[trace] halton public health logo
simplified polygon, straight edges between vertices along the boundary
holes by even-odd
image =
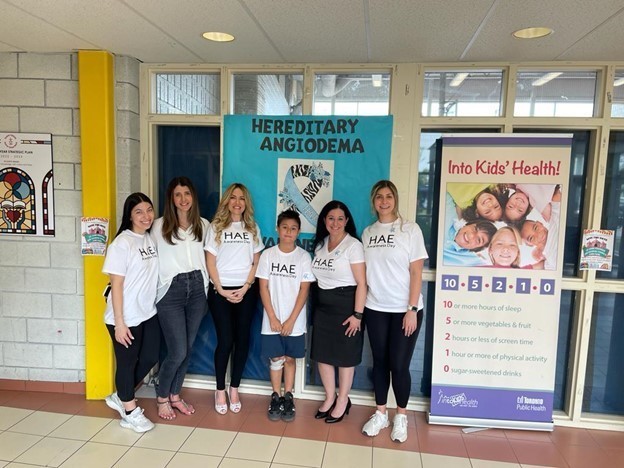
[[[477,408],[479,402],[475,399],[468,399],[465,393],[461,393],[453,395],[446,395],[442,390],[438,390],[438,404],[445,405],[450,405],[453,407],[458,407]]]

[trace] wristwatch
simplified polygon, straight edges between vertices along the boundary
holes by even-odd
[[[408,309],[406,310],[411,311],[418,312],[419,309],[418,308],[416,305],[410,305],[412,304],[408,305]]]
[[[352,314],[356,319],[361,320],[363,319],[363,313],[355,311]]]

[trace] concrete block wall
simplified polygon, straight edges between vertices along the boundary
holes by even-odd
[[[52,133],[56,237],[0,236],[0,379],[10,379],[67,382],[84,382],[84,287],[83,262],[80,253],[80,219],[82,215],[80,127],[79,116],[77,54],[0,53],[0,132],[31,132]],[[139,61],[129,57],[115,57],[115,89],[117,145],[118,202],[118,218],[127,194],[140,189],[139,164]]]
[[[141,190],[140,183],[140,141],[139,100],[139,61],[135,58],[124,56],[115,56],[115,92],[116,126],[117,139],[116,144],[117,188],[117,226],[119,226],[124,202],[128,195]]]
[[[82,208],[80,176],[81,168],[78,101],[78,86],[75,54],[1,53],[0,58],[0,132],[19,132],[52,133],[56,237],[12,236],[0,235],[0,379],[13,379],[75,382],[84,381],[84,344],[80,343],[78,330],[84,328],[83,292],[79,224]],[[69,353],[73,359],[64,359]]]

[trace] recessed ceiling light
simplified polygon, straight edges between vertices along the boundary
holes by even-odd
[[[513,36],[520,39],[532,39],[544,37],[549,35],[553,33],[553,29],[545,27],[530,27],[528,28],[521,29],[512,33]]]
[[[230,42],[234,40],[235,39],[233,35],[227,33],[221,32],[206,32],[201,35],[206,39],[211,41],[220,42]]]

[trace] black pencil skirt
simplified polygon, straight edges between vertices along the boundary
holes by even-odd
[[[317,294],[314,311],[311,350],[311,360],[339,367],[353,367],[361,363],[363,343],[363,328],[352,337],[347,337],[345,333],[347,326],[342,324],[354,311],[356,285],[325,290],[320,288],[316,288]]]

